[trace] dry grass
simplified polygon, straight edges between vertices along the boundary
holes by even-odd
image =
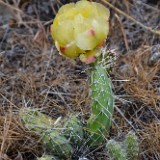
[[[153,122],[149,124],[146,124],[142,127],[144,127],[144,130],[141,130],[140,133],[142,137],[142,139],[140,144],[142,152],[143,153],[141,153],[144,158],[145,156],[144,150],[146,152],[148,152],[148,156],[153,159],[159,159],[160,147],[160,123],[156,121]]]
[[[3,24],[0,28],[0,122],[0,159],[14,159],[19,153],[27,160],[42,154],[43,150],[40,146],[39,138],[32,132],[28,131],[23,125],[18,115],[20,109],[27,107],[37,108],[46,114],[55,118],[72,113],[79,113],[85,123],[90,113],[90,99],[88,94],[87,67],[78,60],[70,60],[59,55],[53,45],[49,31],[49,26],[51,23],[54,15],[59,7],[68,1],[39,1],[20,1],[19,5],[17,0],[11,4],[7,1],[0,1],[0,5],[5,3],[6,9],[14,14],[12,19],[7,23]],[[160,130],[159,122],[160,114],[159,110],[160,98],[159,84],[160,78],[160,61],[157,61],[153,66],[148,65],[148,61],[151,55],[151,51],[160,41],[159,36],[154,35],[144,28],[140,26],[124,15],[119,13],[115,9],[111,9],[110,34],[108,40],[108,47],[112,49],[116,48],[117,56],[116,64],[111,75],[114,86],[114,91],[116,98],[116,105],[113,119],[113,123],[110,134],[110,138],[119,139],[123,139],[124,135],[130,130],[134,130],[139,138],[141,148],[140,155],[140,159],[156,159],[160,158],[160,144],[159,140]],[[158,18],[160,13],[158,8],[160,4],[147,4],[140,2],[123,0],[122,2],[118,1],[109,1],[114,6],[122,10],[128,15],[135,18],[138,21],[154,29],[158,29]],[[101,149],[97,151],[88,151],[91,153],[86,153],[90,159],[99,159],[98,158],[107,159],[106,151]]]
[[[1,155],[1,159],[6,159],[15,158],[18,154],[19,153],[23,153],[24,155],[28,153],[30,153],[29,157],[35,155],[41,155],[42,149],[40,143],[40,141],[38,137],[36,137],[36,135],[25,128],[19,119],[18,115],[17,117],[13,112],[9,113],[4,115],[6,116],[0,116],[0,142],[1,146],[0,151]]]
[[[115,67],[115,71],[114,71],[118,79],[125,80],[123,79],[128,80],[122,84],[127,94],[131,96],[131,98],[141,102],[147,105],[150,105],[154,107],[159,107],[160,98],[158,86],[159,85],[158,83],[160,79],[158,73],[160,69],[160,61],[158,61],[155,65],[151,66],[150,67],[148,63],[150,58],[151,53],[151,49],[152,47],[147,46],[143,46],[138,49],[134,51],[129,52],[127,55],[123,55],[118,58],[117,61],[117,66]],[[157,46],[152,46],[155,47]]]

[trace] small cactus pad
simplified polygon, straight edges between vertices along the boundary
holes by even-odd
[[[127,157],[128,160],[137,160],[138,158],[138,150],[139,152],[138,142],[137,138],[134,132],[129,132],[126,137],[126,142],[125,140],[126,145]]]
[[[108,141],[108,142],[106,146],[107,150],[108,148],[110,158],[112,158],[114,160],[127,160],[126,155],[126,153],[121,144],[113,140],[112,140]]]
[[[111,124],[111,119],[114,108],[114,96],[112,91],[111,82],[107,75],[106,70],[101,63],[98,62],[100,61],[96,61],[95,63],[91,65],[90,78],[91,97],[92,99],[92,111],[91,116],[88,121],[88,123],[87,130],[90,132],[91,136],[91,142],[98,145],[99,143],[103,142],[105,135],[106,137],[106,133],[109,129]]]

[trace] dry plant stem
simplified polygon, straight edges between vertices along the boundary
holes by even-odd
[[[146,30],[147,30],[153,33],[154,34],[160,35],[160,30],[154,30],[150,27],[148,27],[144,25],[143,24],[132,17],[128,15],[127,14],[116,7],[112,5],[112,4],[105,0],[101,0],[102,2],[106,4],[113,9],[119,13],[123,15],[132,21],[139,25]]]
[[[146,7],[156,11],[156,12],[160,13],[160,10],[159,9],[154,7],[147,4],[142,1],[133,0],[134,2],[142,4],[143,6],[147,6]]]
[[[92,94],[91,93],[92,105],[92,112],[88,122],[87,130],[90,132],[91,138],[89,142],[89,143],[91,146],[95,146],[100,144],[104,141],[106,134],[110,127],[112,114],[113,114],[114,104],[114,98],[111,85],[111,82],[107,75],[106,70],[103,65],[99,60],[100,59],[101,61],[101,57],[99,57],[99,59],[94,63],[89,66],[91,67],[90,74],[90,82]]]
[[[5,144],[9,130],[10,126],[11,118],[9,115],[9,122],[7,122],[7,116],[6,116],[4,124],[4,128],[3,137],[0,150],[0,153],[3,153],[4,152]],[[0,156],[0,158],[1,158],[1,157]]]
[[[12,12],[13,12],[14,15],[17,20],[19,21],[18,24],[22,24],[27,28],[29,28],[28,24],[35,24],[35,23],[39,25],[40,26],[42,26],[42,22],[37,19],[33,18],[33,17],[26,14],[20,9],[14,6],[2,1],[3,0],[0,0],[0,6],[2,4],[3,5],[7,7],[8,7],[8,9]],[[24,15],[32,20],[32,22],[27,22],[23,21],[21,16]],[[46,26],[46,24],[48,22],[44,22]]]
[[[0,4],[2,4],[13,10],[17,11],[21,13],[23,13],[21,10],[11,5],[8,5],[10,4],[3,2],[5,1],[0,0]]]
[[[125,45],[128,52],[129,48],[127,37],[126,34],[124,30],[124,27],[121,21],[119,16],[116,14],[115,15],[115,16],[120,24],[121,29],[124,39]]]

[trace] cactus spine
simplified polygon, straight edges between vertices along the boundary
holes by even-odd
[[[91,138],[89,142],[90,145],[98,145],[103,142],[106,135],[106,133],[109,129],[111,124],[111,119],[114,108],[114,96],[112,91],[111,82],[107,75],[106,70],[102,63],[100,62],[101,56],[97,59],[98,60],[89,66],[91,66],[90,73],[90,84],[91,92],[92,106],[92,110],[91,115],[88,121],[87,130],[90,132]]]

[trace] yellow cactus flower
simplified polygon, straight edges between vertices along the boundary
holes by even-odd
[[[60,8],[56,16],[52,25],[51,26],[51,34],[55,42],[56,47],[60,53],[61,54],[70,58],[81,57],[80,59],[85,62],[87,63],[91,63],[95,60],[93,59],[98,56],[97,50],[102,46],[106,39],[109,31],[109,25],[108,21],[110,13],[108,9],[106,8],[101,4],[94,2],[83,1],[79,1],[76,3],[70,3],[65,5]]]

